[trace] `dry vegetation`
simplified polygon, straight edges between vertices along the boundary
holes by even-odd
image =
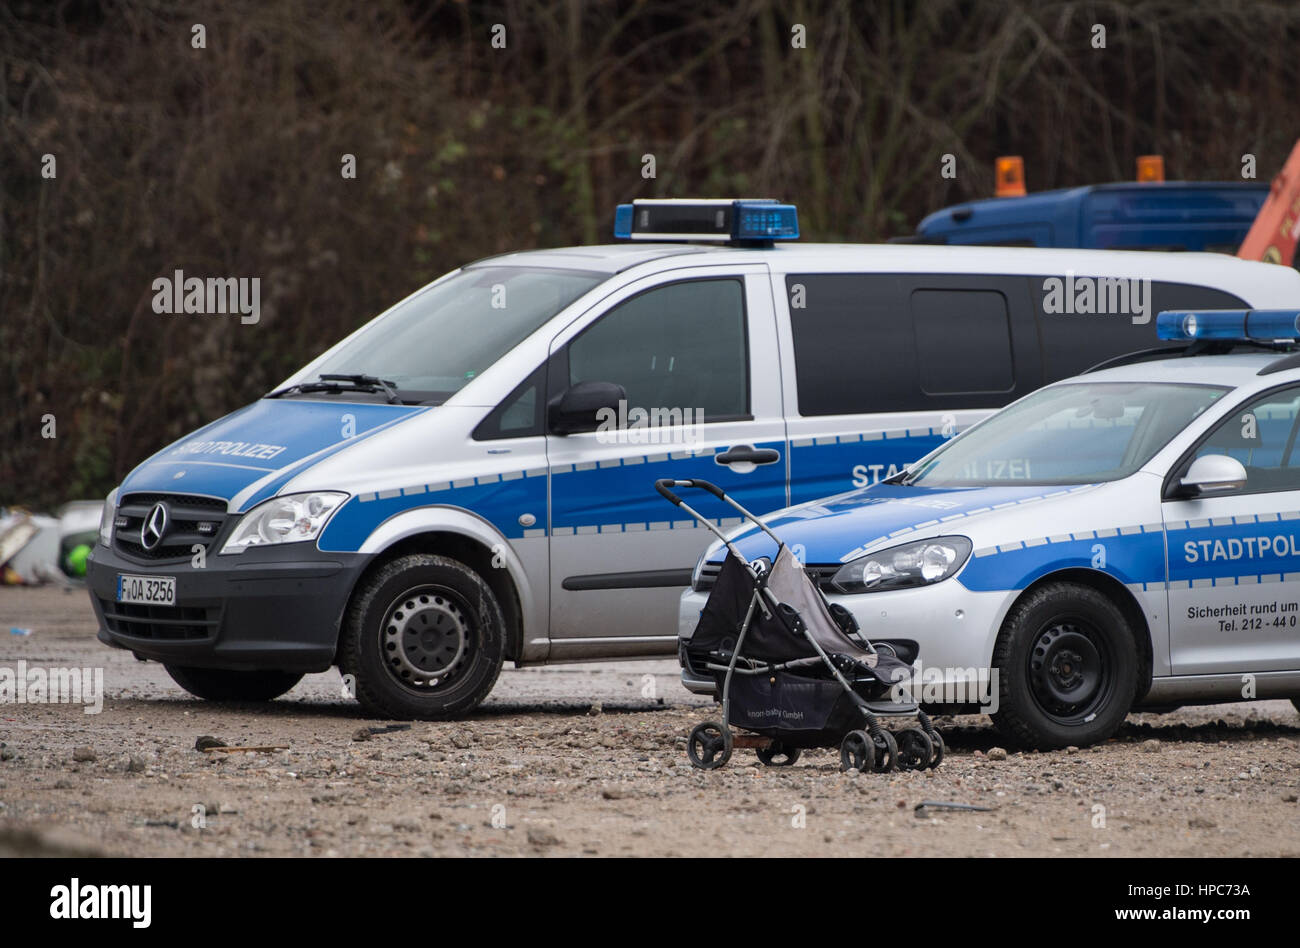
[[[637,0],[616,4],[580,0],[404,3],[397,0],[234,0],[227,2],[13,0],[0,8],[0,353],[0,504],[101,495],[141,458],[184,432],[258,396],[312,354],[407,292],[467,258],[507,250],[605,239],[615,203],[643,195],[770,194],[798,202],[807,238],[872,240],[910,231],[922,214],[956,200],[989,194],[996,154],[1023,153],[1032,189],[1131,177],[1135,154],[1162,152],[1171,177],[1226,179],[1239,174],[1242,153],[1256,154],[1262,177],[1276,170],[1300,130],[1300,6],[1284,2],[1153,0],[1134,2],[885,2],[741,0],[723,4]],[[152,280],[180,268],[190,275],[261,277],[263,318],[255,327],[225,317],[159,317],[150,308]],[[944,153],[958,157],[955,181],[938,174]],[[41,416],[56,415],[57,439],[40,438]],[[792,25],[806,25],[807,49],[791,49]],[[343,154],[357,156],[356,180],[339,175]],[[57,179],[40,177],[44,154],[56,155]],[[1106,25],[1106,50],[1091,46],[1093,23]],[[206,27],[207,49],[190,47],[194,23]],[[657,178],[640,176],[644,154],[656,155]],[[506,25],[506,49],[490,45],[495,23]]]

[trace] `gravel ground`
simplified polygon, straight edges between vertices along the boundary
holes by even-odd
[[[101,714],[86,714],[80,706],[0,704],[0,854],[219,855],[849,855],[1300,856],[1300,718],[1289,702],[1268,701],[1132,716],[1116,738],[1100,747],[1047,753],[1006,753],[996,732],[979,716],[938,719],[950,752],[939,771],[884,776],[843,774],[835,751],[810,751],[792,768],[764,768],[744,749],[720,772],[694,771],[684,757],[685,734],[712,713],[712,703],[682,690],[674,661],[506,669],[493,695],[470,720],[371,733],[387,724],[361,717],[333,672],[307,677],[287,696],[269,705],[217,706],[190,699],[159,666],[98,645],[84,591],[0,589],[0,663],[103,668],[105,699]],[[229,745],[279,745],[288,749],[257,753],[203,753],[194,748],[200,736],[214,736]],[[916,809],[924,801],[970,803],[988,810]],[[12,625],[34,630],[26,637],[9,634]]]

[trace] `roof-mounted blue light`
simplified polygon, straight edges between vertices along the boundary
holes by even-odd
[[[632,235],[632,229],[634,209],[633,204],[622,204],[617,206],[615,218],[614,235],[616,239],[630,239]]]
[[[1216,339],[1223,340],[1233,339],[1267,341],[1300,339],[1300,312],[1293,310],[1206,310],[1202,311],[1164,311],[1157,315],[1157,337],[1164,340],[1187,341]]]
[[[620,239],[666,241],[682,240],[728,242],[744,244],[766,244],[778,240],[793,240],[800,237],[796,206],[769,199],[650,199],[617,206],[613,236]]]

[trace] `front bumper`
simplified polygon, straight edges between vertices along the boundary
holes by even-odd
[[[87,586],[99,625],[98,639],[109,646],[131,650],[139,658],[180,665],[235,670],[278,670],[306,673],[326,670],[333,664],[342,617],[354,586],[372,557],[360,554],[322,553],[311,543],[294,543],[225,556],[209,555],[203,568],[194,568],[189,559],[165,562],[138,561],[104,545],[95,545],[87,570]],[[131,605],[116,602],[119,573],[176,577],[175,606]]]
[[[940,584],[914,589],[856,595],[826,595],[827,601],[841,604],[854,614],[863,635],[873,642],[914,643],[919,650],[911,694],[924,705],[933,708],[983,706],[992,676],[989,668],[996,635],[1014,594],[999,592],[971,592],[954,579]],[[679,659],[683,669],[681,679],[688,691],[717,696],[715,678],[692,660],[689,644],[709,593],[687,589],[680,598],[678,615]]]

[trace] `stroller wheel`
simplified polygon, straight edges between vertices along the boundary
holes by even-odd
[[[869,772],[876,769],[876,747],[871,738],[864,730],[854,730],[846,734],[840,745],[841,766],[842,770],[847,771],[853,770],[861,772]]]
[[[896,736],[898,748],[898,769],[906,771],[926,769],[930,765],[934,752],[934,745],[929,736],[920,728],[908,728],[899,732]]]
[[[713,722],[706,722],[695,727],[689,735],[687,749],[689,759],[695,767],[706,770],[719,768],[727,763],[732,753],[732,736],[730,730],[724,725]]]
[[[756,749],[757,756],[764,765],[771,766],[790,766],[797,762],[800,756],[800,749],[795,747],[789,747],[781,742],[775,740],[765,747],[760,747]]]
[[[944,759],[945,745],[941,735],[936,729],[928,734],[931,740],[933,749],[930,761],[928,765],[930,769],[937,768]]]
[[[875,750],[876,754],[874,772],[881,773],[891,772],[898,769],[899,759],[899,752],[896,740],[892,733],[882,729],[877,735],[873,735]]]

